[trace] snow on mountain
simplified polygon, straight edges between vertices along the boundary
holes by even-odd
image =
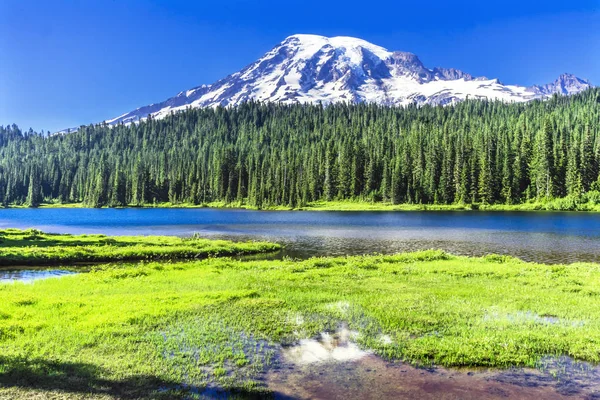
[[[249,66],[210,85],[203,85],[183,92],[163,102],[149,105],[106,121],[110,124],[129,123],[145,118],[150,114],[155,118],[162,118],[170,114],[191,107],[234,106],[249,100],[289,103],[304,103],[365,102],[389,105],[428,104],[441,105],[452,104],[469,98],[494,99],[509,102],[521,102],[545,97],[556,93],[568,95],[582,91],[592,86],[589,82],[569,74],[563,74],[555,82],[541,86],[526,87],[515,85],[505,85],[498,80],[474,76],[456,69],[436,68],[430,69],[424,66],[416,55],[406,52],[391,52],[384,48],[357,38],[345,37],[326,37],[314,35],[292,35]]]
[[[587,80],[579,78],[571,74],[562,74],[556,81],[542,86],[535,85],[530,88],[538,94],[545,95],[551,95],[555,93],[565,95],[570,95],[575,94],[592,87],[591,83]]]

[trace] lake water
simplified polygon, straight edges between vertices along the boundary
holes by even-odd
[[[196,232],[207,237],[240,240],[268,240],[282,243],[286,248],[279,256],[305,258],[313,256],[391,253],[437,248],[459,255],[479,256],[491,253],[512,255],[528,261],[551,263],[569,263],[581,261],[600,262],[600,214],[584,213],[530,212],[354,212],[258,211],[227,209],[172,209],[0,209],[0,227],[37,228],[48,232],[67,233],[101,233],[113,235],[190,235]]]

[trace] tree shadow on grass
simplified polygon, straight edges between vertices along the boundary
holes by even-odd
[[[120,380],[113,380],[105,378],[108,374],[101,368],[94,365],[82,363],[71,363],[39,359],[31,360],[4,357],[0,356],[0,387],[15,387],[42,390],[52,390],[72,393],[91,394],[103,394],[125,399],[131,399],[147,397],[161,387],[165,387],[175,384],[153,376],[135,376]]]
[[[272,394],[249,392],[242,390],[231,391],[207,390],[182,385],[178,382],[167,380],[151,375],[136,375],[119,380],[107,379],[108,373],[100,367],[91,364],[63,362],[38,359],[30,360],[0,356],[0,388],[12,388],[54,391],[84,395],[106,395],[120,399],[163,399],[199,397],[209,399],[255,399],[274,398],[287,400],[292,398],[274,393]]]

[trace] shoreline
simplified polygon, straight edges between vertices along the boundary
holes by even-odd
[[[556,202],[563,199],[559,199],[544,203],[525,203],[509,205],[499,204],[488,205],[484,204],[395,204],[379,202],[344,201],[322,201],[310,203],[305,206],[298,207],[280,206],[269,206],[260,208],[239,202],[230,203],[216,202],[201,204],[179,203],[163,203],[140,205],[132,205],[113,207],[108,206],[98,207],[87,206],[83,203],[44,203],[36,207],[29,207],[25,205],[9,205],[4,209],[20,209],[24,208],[55,209],[85,208],[144,209],[148,208],[197,209],[205,208],[216,209],[267,211],[319,211],[352,212],[379,211],[383,212],[398,211],[404,212],[417,211],[447,211],[474,212],[482,211],[487,212],[577,212],[592,213],[600,212],[600,204],[590,203],[579,204],[574,207],[565,208],[557,207]]]
[[[216,257],[229,257],[258,254],[267,254],[281,250],[281,245],[275,243],[254,241],[250,242],[236,242],[195,237],[187,238],[154,235],[148,236],[108,236],[100,234],[80,235],[46,233],[36,229],[20,229],[11,228],[0,230],[0,269],[18,266],[75,266],[84,263],[99,263],[154,261],[170,262],[171,261],[198,260]]]

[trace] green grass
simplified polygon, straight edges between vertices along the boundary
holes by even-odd
[[[456,211],[471,210],[473,206],[462,204],[443,205],[441,204],[396,204],[381,202],[355,201],[322,201],[318,202],[314,202],[300,208],[300,210],[327,211]]]
[[[394,204],[387,202],[376,202],[360,200],[350,200],[318,201],[309,203],[304,206],[294,208],[287,206],[265,206],[261,210],[278,211],[304,210],[317,211],[475,211],[479,210],[486,211],[567,211],[600,212],[600,192],[590,192],[594,196],[584,195],[577,197],[567,197],[563,198],[534,200],[517,204],[484,204],[480,203],[468,204]],[[244,202],[235,202],[227,203],[223,201],[216,201],[203,204],[179,203],[158,203],[145,205],[139,208],[233,208],[255,210],[259,209]],[[85,208],[85,204],[79,203],[65,204],[57,203],[41,204],[39,208]],[[10,208],[27,208],[23,205],[11,205]]]
[[[257,378],[274,362],[279,346],[335,328],[342,323],[359,332],[358,343],[384,357],[428,365],[505,367],[515,365],[534,366],[545,355],[565,355],[594,362],[600,362],[600,264],[546,265],[526,263],[503,255],[478,258],[454,257],[438,250],[400,255],[310,259],[306,261],[241,261],[218,259],[181,263],[151,263],[104,267],[90,273],[24,284],[0,284],[0,386],[8,397],[60,391],[76,399],[89,394],[121,398],[176,397],[192,388],[210,385],[238,389],[242,394],[259,393],[265,389]],[[161,387],[172,391],[155,392]]]
[[[228,241],[203,239],[198,237],[182,238],[167,236],[122,236],[49,234],[33,229],[27,230],[7,229],[0,231],[0,266],[29,265],[45,265],[87,262],[130,261],[141,260],[172,259],[200,259],[215,256],[227,256],[251,254],[274,251],[280,249],[280,245],[272,243],[260,242],[251,242],[239,243]]]

